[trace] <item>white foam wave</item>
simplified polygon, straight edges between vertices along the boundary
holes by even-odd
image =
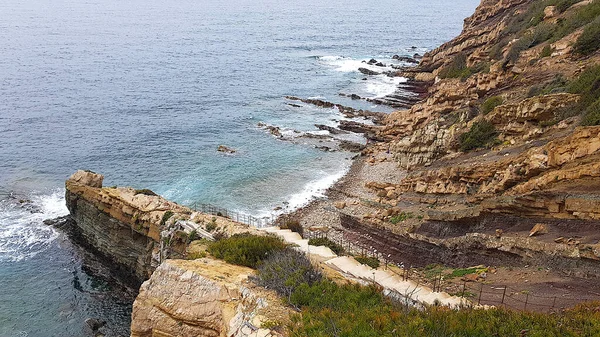
[[[370,98],[377,98],[392,94],[395,92],[399,84],[406,81],[406,79],[402,77],[390,77],[381,75],[375,77],[369,81],[365,82],[365,91],[369,94],[374,96]]]
[[[322,56],[317,59],[324,64],[333,67],[336,71],[345,72],[356,72],[359,68],[363,67],[368,68],[372,68],[361,61],[365,61],[361,59],[354,59],[346,57],[340,56]]]
[[[300,192],[290,195],[285,208],[275,212],[267,209],[259,211],[255,216],[259,218],[264,217],[268,217],[290,212],[307,205],[313,200],[317,198],[321,198],[325,197],[325,191],[345,175],[349,169],[349,165],[341,171],[334,174],[326,175],[320,178],[307,183]]]
[[[32,257],[48,248],[50,243],[58,237],[58,232],[51,227],[43,224],[43,220],[54,218],[68,214],[64,198],[64,191],[56,191],[47,195],[35,195],[30,197],[31,202],[26,202],[22,203],[14,199],[8,199],[0,201],[0,261],[18,261]]]

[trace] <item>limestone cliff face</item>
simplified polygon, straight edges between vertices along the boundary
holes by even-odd
[[[399,75],[431,83],[424,99],[406,110],[396,111],[387,116],[377,137],[386,141],[370,149],[370,163],[376,164],[376,157],[388,160],[390,153],[404,174],[399,174],[397,180],[370,181],[365,184],[372,193],[374,206],[362,215],[366,223],[378,228],[384,228],[411,240],[411,245],[432,244],[448,252],[448,256],[469,251],[477,251],[534,263],[563,268],[587,276],[598,277],[600,213],[600,126],[582,127],[579,105],[586,97],[568,93],[568,85],[584,71],[600,63],[600,51],[584,56],[573,52],[573,46],[584,29],[575,27],[556,36],[555,28],[591,5],[592,1],[581,1],[570,6],[541,8],[541,2],[533,0],[482,0],[474,14],[466,20],[460,35],[425,55],[418,67],[400,70]],[[538,237],[529,237],[529,230],[540,223],[549,231]],[[469,135],[481,143],[473,147],[465,146],[464,140]],[[476,133],[478,127],[487,128],[489,138],[481,142],[483,132]],[[549,35],[542,37],[545,28]]]
[[[396,111],[388,116],[379,136],[389,141],[389,148],[401,167],[409,169],[423,165],[431,165],[435,160],[460,153],[458,146],[458,137],[469,130],[473,122],[485,119],[493,123],[499,131],[499,140],[509,141],[511,145],[519,145],[529,140],[557,137],[552,133],[555,129],[550,121],[576,104],[577,97],[565,94],[528,97],[532,87],[543,86],[559,78],[571,79],[589,65],[600,63],[600,56],[596,54],[584,59],[573,57],[571,46],[582,31],[578,29],[555,42],[547,41],[521,52],[516,60],[508,56],[513,45],[521,37],[511,32],[508,26],[516,15],[528,9],[534,0],[505,0],[501,1],[483,0],[473,15],[465,21],[464,29],[459,36],[425,55],[418,67],[405,71],[403,75],[413,78],[435,78],[435,83],[429,87],[427,98],[407,110]],[[473,72],[466,78],[441,78],[441,72],[455,63],[458,54],[464,57],[464,71]],[[496,111],[493,116],[480,116],[481,105],[491,96],[501,96],[505,107]],[[546,18],[544,24],[551,24],[560,18],[553,14]],[[544,48],[554,51],[551,56],[541,57]]]
[[[138,194],[132,188],[102,188],[103,176],[90,172],[78,171],[66,181],[66,202],[72,218],[76,223],[76,228],[78,238],[91,248],[100,253],[115,264],[125,275],[129,275],[141,282],[149,277],[159,261],[152,257],[159,251],[161,238],[160,222],[166,211],[187,214],[189,210],[174,203],[157,196]]]
[[[75,238],[112,262],[115,268],[138,284],[147,279],[161,262],[169,257],[176,258],[185,256],[188,242],[192,235],[212,240],[214,232],[210,233],[206,230],[209,223],[213,228],[217,227],[219,232],[229,235],[241,232],[257,232],[247,226],[225,218],[201,213],[167,200],[147,190],[137,190],[127,187],[102,187],[103,176],[89,171],[78,171],[66,181],[66,202],[72,218],[76,224],[74,230]]]
[[[278,332],[262,327],[269,323],[286,319],[288,312],[275,295],[248,282],[248,276],[253,274],[253,270],[243,267],[230,265],[222,261],[205,258],[191,261],[179,260],[167,260],[158,267],[150,279],[144,282],[134,303],[131,330],[131,337],[151,337],[155,336],[172,337],[201,337],[282,336]]]

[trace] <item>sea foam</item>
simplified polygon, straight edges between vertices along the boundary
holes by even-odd
[[[0,261],[18,261],[30,258],[43,251],[58,237],[58,232],[50,226],[44,224],[42,220],[54,218],[68,214],[64,198],[64,191],[56,191],[45,195],[33,195],[29,197],[30,200],[23,202],[11,197],[0,201]]]

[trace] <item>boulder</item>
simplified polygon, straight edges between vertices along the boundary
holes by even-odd
[[[532,228],[529,235],[530,237],[532,236],[544,234],[548,233],[547,227],[545,224],[539,223]]]
[[[221,152],[226,153],[232,154],[236,152],[237,151],[233,149],[224,145],[219,145],[217,149],[217,151]]]
[[[344,209],[346,206],[346,202],[342,201],[340,201],[335,203],[335,207],[338,209]]]
[[[102,188],[102,185],[104,177],[103,175],[94,173],[94,172],[86,170],[79,170],[73,174],[68,180],[75,183],[86,186],[98,188]]]
[[[366,68],[362,68],[362,67],[358,69],[358,71],[366,75],[380,75],[380,73],[378,72],[376,72]]]

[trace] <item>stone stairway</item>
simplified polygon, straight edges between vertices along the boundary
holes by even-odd
[[[318,257],[331,267],[340,271],[345,277],[357,279],[365,283],[376,283],[386,290],[391,291],[407,297],[416,302],[429,305],[438,304],[454,307],[459,307],[470,303],[463,298],[452,296],[444,292],[435,292],[430,288],[416,283],[410,280],[405,281],[393,272],[379,269],[374,269],[366,265],[361,264],[352,257],[344,256],[339,257],[327,247],[323,246],[316,246],[308,245],[308,240],[304,239],[297,233],[293,232],[288,229],[281,229],[278,227],[268,227],[259,229],[273,234],[281,238],[287,243],[297,245],[298,249],[314,257]]]

